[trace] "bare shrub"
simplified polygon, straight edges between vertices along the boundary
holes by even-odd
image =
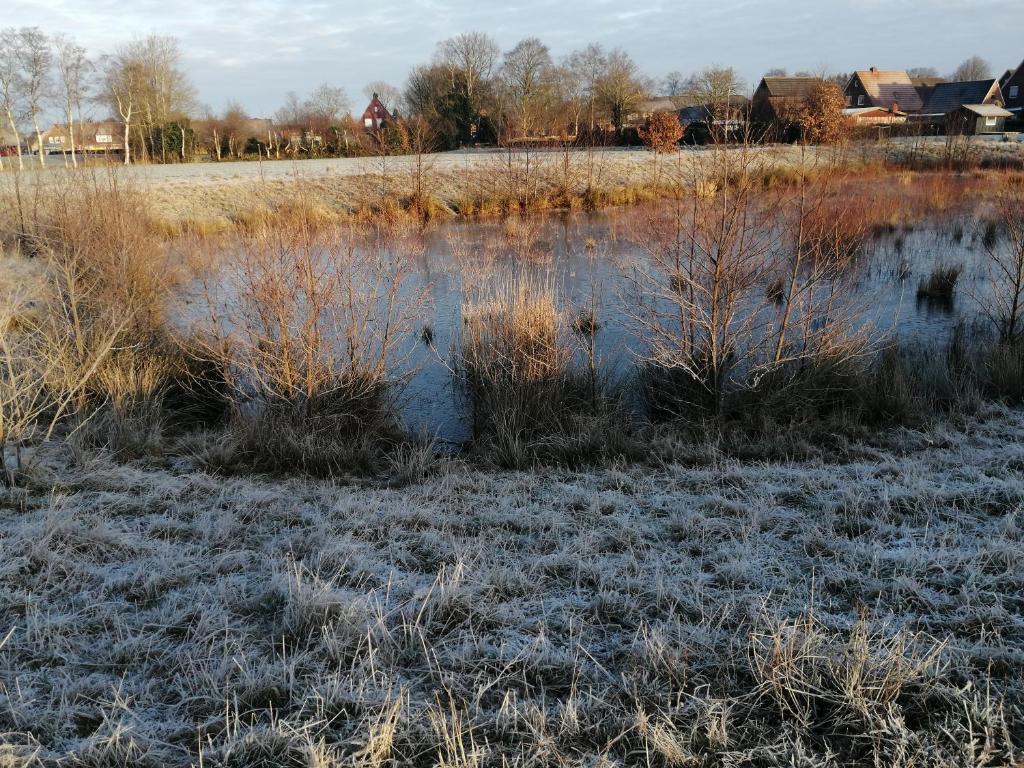
[[[241,453],[262,468],[274,470],[296,469],[324,474],[369,467],[382,445],[395,441],[399,433],[395,409],[394,357],[399,342],[410,328],[412,302],[401,294],[407,274],[406,259],[389,247],[389,232],[351,225],[316,231],[302,222],[261,231],[243,239],[226,259],[222,273],[207,281],[207,349],[229,373]]]
[[[1000,239],[986,230],[983,244],[987,257],[988,280],[991,287],[991,304],[983,305],[983,310],[995,327],[1000,341],[1007,343],[1016,343],[1024,339],[1024,212],[1024,187],[1007,183],[996,203],[1004,237]]]
[[[871,220],[864,200],[834,186],[827,168],[803,152],[789,184],[777,190],[763,190],[763,174],[747,149],[715,150],[715,174],[699,171],[688,182],[699,193],[665,207],[659,215],[645,219],[633,237],[648,255],[648,265],[631,276],[638,294],[635,316],[649,346],[639,368],[645,406],[652,418],[699,425],[710,419],[720,424],[737,419],[755,425],[764,420],[817,420],[822,414],[841,409],[861,377],[868,352],[866,331],[854,332],[859,309],[847,288],[857,255],[871,232]]]

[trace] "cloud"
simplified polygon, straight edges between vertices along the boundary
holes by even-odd
[[[692,71],[714,63],[736,66],[751,84],[768,68],[846,71],[875,64],[888,67],[933,66],[948,72],[961,60],[976,53],[992,61],[995,70],[1015,65],[1023,55],[1018,31],[1024,27],[1024,5],[1017,0],[745,0],[651,2],[640,0],[627,7],[614,0],[565,0],[557,5],[544,0],[517,0],[501,5],[470,0],[387,0],[361,4],[331,0],[289,4],[260,0],[238,4],[169,5],[161,0],[93,0],[86,4],[76,0],[6,0],[5,25],[34,25],[73,36],[95,52],[110,50],[122,41],[156,32],[179,37],[186,64],[203,100],[218,109],[230,100],[241,102],[252,114],[271,114],[288,90],[307,92],[324,81],[344,86],[357,103],[365,82],[382,79],[401,85],[410,67],[429,58],[437,41],[459,32],[476,29],[490,32],[505,49],[529,34],[543,38],[557,57],[591,41],[626,48],[652,77],[673,70]]]

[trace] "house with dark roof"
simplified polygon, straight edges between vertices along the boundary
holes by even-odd
[[[923,104],[926,104],[936,86],[945,82],[945,79],[940,77],[912,77],[911,80]]]
[[[994,79],[987,80],[941,83],[935,86],[921,111],[922,116],[943,116],[958,109],[964,105],[992,105],[1003,106],[1003,100],[998,81]]]
[[[798,112],[813,89],[823,81],[819,77],[763,77],[750,102],[750,121],[763,125],[791,124],[796,118]]]
[[[1004,132],[1006,118],[1013,116],[1003,108],[1003,100],[997,79],[941,83],[935,87],[920,114],[914,117],[914,121],[942,128],[950,135],[974,135],[1000,133]]]
[[[1004,107],[1009,111],[1014,114],[1017,119],[1024,119],[1024,61],[1018,68],[1003,79],[1000,84],[1004,101]]]
[[[372,98],[361,117],[361,121],[365,129],[369,131],[377,130],[386,123],[393,121],[393,117],[381,101],[377,93],[373,93]]]
[[[847,107],[851,108],[872,106],[908,113],[919,113],[923,106],[923,101],[914,83],[906,71],[892,70],[881,70],[874,67],[867,70],[857,70],[844,90]]]

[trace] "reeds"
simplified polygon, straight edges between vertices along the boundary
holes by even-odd
[[[549,282],[518,275],[504,275],[464,303],[462,334],[456,369],[464,385],[473,421],[474,440],[481,455],[500,466],[523,467],[540,459],[573,464],[587,463],[631,449],[629,430],[624,427],[622,411],[575,363],[568,324],[557,304],[555,287]],[[612,425],[614,432],[603,431]]]
[[[954,304],[956,287],[963,270],[962,265],[941,265],[934,268],[931,273],[920,281],[916,294],[918,301],[925,302],[931,306],[951,310]]]

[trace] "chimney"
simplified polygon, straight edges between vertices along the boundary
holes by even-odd
[[[378,98],[378,93],[374,92],[373,95],[373,100],[377,100]]]
[[[879,70],[876,69],[878,68],[873,66],[871,67],[870,68],[870,72],[875,73]]]

